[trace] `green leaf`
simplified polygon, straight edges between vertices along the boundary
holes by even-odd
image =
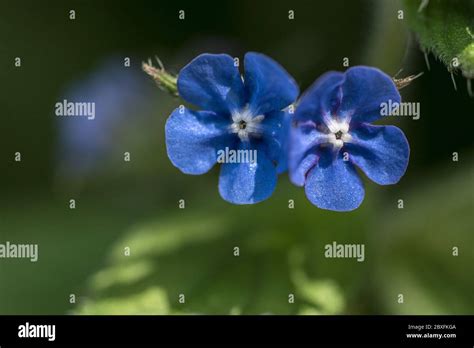
[[[407,12],[408,23],[418,36],[422,49],[427,52],[431,52],[447,66],[450,71],[460,69],[465,77],[470,79],[474,78],[474,2],[467,0],[437,0],[423,1],[423,7],[421,1],[408,0],[404,0],[405,7]]]

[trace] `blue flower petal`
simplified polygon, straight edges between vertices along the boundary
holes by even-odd
[[[285,108],[295,101],[299,93],[299,87],[291,76],[276,62],[272,59],[262,54],[253,52],[250,52],[245,55],[244,61],[245,75],[245,89],[250,108],[254,115],[264,114],[273,111],[278,111]]]
[[[361,66],[357,66],[347,70],[345,74],[346,79],[342,87],[342,102],[338,112],[339,116],[351,115],[351,123],[355,123],[372,122],[380,118],[382,103],[387,103],[391,100],[392,103],[399,103],[401,98],[399,93],[392,79],[380,70],[376,68]]]
[[[289,137],[289,130],[291,123],[291,115],[285,111],[277,111],[265,115],[265,119],[261,122],[262,134],[262,140],[265,146],[266,153],[270,160],[275,164],[277,164],[277,173],[280,174],[287,170],[287,153]]]
[[[303,186],[306,179],[306,176],[310,169],[316,165],[319,158],[318,151],[318,147],[321,143],[325,143],[326,135],[318,131],[314,126],[308,125],[299,125],[296,127],[291,127],[290,133],[289,154],[289,176],[291,181],[298,186]]]
[[[333,151],[324,151],[318,162],[317,166],[310,170],[305,185],[305,191],[308,198],[313,204],[323,209],[338,211],[350,211],[359,207],[364,197],[364,189],[363,184],[352,163],[343,160],[341,151],[335,159]]]
[[[351,161],[359,167],[373,181],[381,185],[396,184],[404,174],[408,166],[410,149],[406,138],[403,132],[398,128],[394,126],[377,126],[365,124],[360,126],[356,129],[350,131],[353,138],[353,143],[347,144],[347,150],[350,156]]]
[[[276,168],[272,162],[266,155],[265,150],[261,143],[253,146],[250,142],[240,142],[239,149],[257,149],[257,159],[256,163],[225,163],[221,165],[221,170],[219,180],[219,192],[223,199],[234,204],[251,204],[260,202],[270,197],[276,187],[277,177],[277,172]]]
[[[335,114],[340,105],[342,94],[341,86],[345,79],[344,73],[331,71],[322,75],[321,77],[316,80],[302,96],[296,109],[295,118],[298,121],[306,121],[310,120],[318,124],[325,123],[324,116],[328,114]]]
[[[195,111],[184,108],[182,114],[179,107],[173,111],[168,119],[165,126],[166,143],[168,156],[173,164],[183,172],[187,174],[199,175],[208,172],[217,161],[217,151],[226,147],[232,145],[232,138],[227,129],[229,123],[226,119],[212,112],[204,111]]]
[[[193,60],[180,71],[177,83],[180,96],[185,100],[206,110],[229,113],[233,111],[242,109],[245,105],[245,94],[242,79],[238,69],[234,64],[234,60],[229,55],[223,54],[201,54]]]

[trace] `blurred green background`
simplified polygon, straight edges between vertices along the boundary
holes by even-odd
[[[397,15],[403,5],[397,1],[218,1],[135,1],[131,2],[57,1],[47,2],[0,0],[0,80],[3,87],[0,96],[1,130],[0,145],[0,242],[39,244],[39,262],[17,259],[0,259],[0,314],[50,314],[73,313],[111,314],[174,313],[238,314],[274,313],[279,314],[465,314],[474,312],[473,246],[474,170],[472,123],[474,99],[468,97],[463,76],[455,76],[459,88],[455,92],[447,69],[430,55],[431,71],[427,69],[413,33]],[[403,67],[400,77],[425,71],[423,76],[401,91],[404,100],[421,104],[421,118],[395,117],[387,121],[404,129],[412,150],[407,173],[398,185],[382,187],[366,180],[366,199],[358,210],[346,214],[320,210],[308,203],[302,189],[292,186],[285,174],[281,176],[275,193],[268,201],[252,206],[233,206],[220,199],[217,189],[218,168],[203,176],[186,176],[170,164],[165,151],[164,124],[168,115],[181,102],[160,91],[140,69],[141,62],[156,54],[173,73],[201,52],[223,52],[240,57],[250,50],[262,52],[276,59],[293,75],[304,91],[318,76],[329,70],[344,70],[343,57],[348,57],[351,65],[373,65],[393,76]],[[54,104],[63,100],[97,102],[96,120],[56,118]],[[365,260],[324,258],[324,246],[331,242],[365,244]],[[178,20],[178,10],[185,10],[185,20]],[[295,20],[288,20],[288,10],[295,10]],[[76,199],[76,209],[69,209],[69,199]],[[124,161],[124,152],[130,152],[131,162]],[[21,67],[15,67],[15,57],[21,57]],[[15,152],[21,152],[21,162],[15,162]],[[459,154],[459,162],[452,161],[453,151]],[[124,66],[124,58],[130,57],[131,67]],[[398,199],[404,200],[404,209],[398,209]],[[185,209],[178,209],[180,200],[185,199]],[[295,200],[294,209],[289,209],[288,200]],[[453,247],[459,247],[459,256],[453,256]],[[179,303],[179,294],[185,294],[185,303]],[[240,256],[234,256],[234,247],[240,248]],[[70,294],[76,295],[76,304],[70,301]],[[69,10],[76,10],[72,21]]]

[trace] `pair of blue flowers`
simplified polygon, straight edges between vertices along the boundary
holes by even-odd
[[[299,88],[291,76],[276,62],[263,54],[248,52],[244,59],[244,76],[241,75],[231,56],[223,54],[203,54],[197,57],[180,71],[177,82],[179,94],[184,100],[201,108],[197,111],[185,108],[176,108],[167,120],[165,132],[168,155],[172,163],[184,173],[196,175],[208,172],[217,162],[218,152],[226,148],[236,150],[257,150],[258,161],[237,163],[229,162],[220,164],[219,191],[223,199],[234,204],[253,204],[269,198],[275,189],[278,175],[288,170],[291,181],[298,186],[304,186],[307,197],[312,203],[320,208],[337,211],[348,211],[356,209],[364,199],[364,186],[356,170],[356,165],[373,181],[382,185],[394,184],[402,177],[407,168],[409,156],[409,145],[402,131],[395,126],[378,126],[369,124],[379,119],[381,106],[385,103],[400,103],[400,95],[391,78],[378,69],[361,66],[350,68],[345,73],[329,72],[320,77],[299,100],[293,114],[293,104],[299,96]]]

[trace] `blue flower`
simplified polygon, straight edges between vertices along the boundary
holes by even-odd
[[[305,187],[305,192],[309,200],[320,208],[337,211],[348,211],[356,209],[364,199],[364,186],[354,166],[359,167],[371,180],[381,185],[396,184],[405,173],[409,158],[409,145],[402,131],[395,126],[378,126],[369,124],[381,117],[381,106],[385,103],[400,103],[400,95],[391,78],[379,70],[369,67],[360,66],[348,69],[345,73],[337,72],[326,73],[316,81],[302,97],[294,115],[295,118],[290,133],[289,173],[291,181],[296,185]]]
[[[289,114],[284,109],[294,102],[299,93],[298,85],[279,64],[263,54],[250,52],[245,55],[244,61],[245,75],[241,76],[233,58],[225,54],[203,54],[198,56],[180,71],[177,84],[180,96],[188,102],[201,107],[201,112],[182,107],[175,109],[168,119],[165,127],[167,151],[171,162],[184,173],[195,175],[206,173],[218,162],[218,155],[226,149],[244,154],[254,150],[257,155],[256,161],[226,161],[221,165],[219,181],[219,192],[223,199],[234,204],[248,204],[260,202],[270,197],[275,188],[278,174],[286,170],[285,134],[289,126]]]
[[[149,101],[153,90],[143,79],[138,69],[128,68],[123,67],[122,58],[110,57],[99,68],[83,79],[71,83],[57,101],[67,100],[73,102],[93,102],[95,106],[95,116],[93,120],[86,117],[57,117],[59,143],[57,157],[59,175],[66,179],[83,178],[104,166],[108,157],[117,148],[117,137],[125,128],[137,122],[137,113],[143,109],[148,110],[151,106]]]

